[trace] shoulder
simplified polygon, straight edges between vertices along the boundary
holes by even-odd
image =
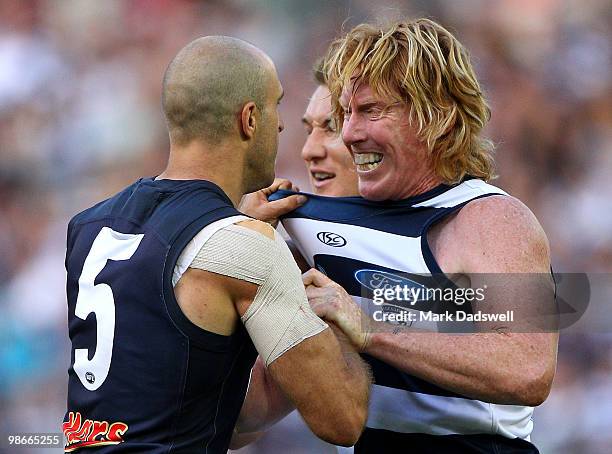
[[[483,224],[493,227],[501,227],[513,224],[527,228],[532,228],[539,227],[539,223],[529,208],[519,200],[511,196],[505,195],[490,195],[492,196],[478,198],[467,203],[458,213],[456,217],[458,222],[473,225]]]
[[[505,195],[495,195],[474,200],[466,204],[452,220],[453,242],[459,246],[460,262],[465,272],[549,272],[550,256],[548,240],[544,231],[537,219],[528,207],[516,198]]]
[[[269,224],[258,220],[252,219],[247,220],[236,223],[237,226],[243,227],[252,231],[257,232],[266,237],[273,240],[275,237],[275,229]]]
[[[205,273],[197,273],[193,276],[202,286],[215,285],[227,292],[235,301],[250,302],[253,298],[258,287],[267,281],[274,267],[278,253],[276,245],[274,229],[266,223],[255,220],[245,220],[219,228],[206,240],[188,266]]]
[[[223,226],[215,231],[203,244],[197,255],[198,260],[206,261],[214,256],[216,261],[231,262],[236,266],[247,267],[254,267],[266,265],[266,268],[270,268],[274,262],[274,257],[278,249],[276,244],[275,231],[270,225],[260,221],[248,219]]]

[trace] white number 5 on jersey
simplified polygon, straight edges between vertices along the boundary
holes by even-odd
[[[75,315],[84,321],[90,313],[95,313],[97,326],[97,337],[94,355],[92,359],[88,359],[89,349],[76,349],[73,368],[85,388],[91,391],[98,389],[106,380],[111,364],[115,326],[115,304],[112,290],[110,286],[103,283],[93,285],[96,278],[106,265],[108,259],[119,261],[131,258],[145,234],[126,234],[115,231],[107,227],[103,227],[95,239],[85,261],[79,281],[79,288],[75,311]]]

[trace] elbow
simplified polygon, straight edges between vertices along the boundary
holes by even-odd
[[[550,392],[552,385],[552,377],[549,379],[545,377],[539,377],[539,378],[528,381],[522,392],[517,397],[521,405],[535,407],[541,405],[547,398]]]
[[[329,443],[339,446],[349,447],[355,445],[362,433],[365,422],[358,421],[356,417],[350,416],[340,420],[330,421],[325,427],[315,432],[318,437]]]
[[[344,423],[343,436],[334,444],[347,447],[355,445],[363,432],[367,417],[367,407],[360,409],[353,409],[350,415]]]
[[[521,375],[516,377],[512,382],[506,391],[510,401],[508,404],[535,407],[541,405],[547,398],[551,389],[555,370],[554,366],[550,367],[535,367],[530,371],[524,371]]]
[[[353,446],[358,440],[362,432],[366,422],[367,416],[367,408],[354,408],[348,409],[340,415],[335,415],[324,422],[322,420],[316,427],[312,427],[313,431],[318,437],[327,442],[335,445],[347,447]]]

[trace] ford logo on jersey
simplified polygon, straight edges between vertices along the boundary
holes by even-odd
[[[420,283],[402,276],[383,271],[370,269],[363,269],[355,272],[354,277],[362,286],[374,292],[380,292],[389,289],[400,289],[400,294],[400,298],[414,303],[418,301],[427,300],[427,287]],[[405,296],[405,298],[401,298],[401,296]]]
[[[339,235],[335,233],[331,232],[320,232],[316,235],[318,240],[325,244],[329,246],[336,247],[341,247],[346,245],[347,243],[346,239]]]

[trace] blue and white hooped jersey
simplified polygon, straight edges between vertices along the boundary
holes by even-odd
[[[320,270],[343,287],[361,304],[364,281],[378,273],[378,279],[385,276],[400,283],[403,273],[418,274],[443,275],[427,243],[427,232],[430,226],[477,198],[507,193],[479,179],[469,179],[455,186],[441,185],[423,194],[399,201],[374,202],[358,197],[326,197],[307,194],[309,200],[301,207],[282,218],[282,224],[310,265]],[[403,372],[375,358],[364,355],[374,371],[375,383],[372,388],[369,414],[364,435],[377,430],[399,434],[427,434],[433,436],[495,435],[508,441],[515,440],[522,446],[534,449],[528,441],[532,430],[532,407],[493,404],[465,397]],[[279,191],[274,198],[287,196],[288,191]]]

